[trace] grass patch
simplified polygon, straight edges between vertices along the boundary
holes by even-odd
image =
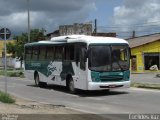
[[[8,70],[7,71],[7,76],[10,77],[19,77],[24,78],[24,75],[22,71],[16,70],[14,71],[13,69],[12,71]],[[3,76],[5,75],[5,71],[4,70],[0,70],[0,75],[4,75]]]
[[[0,91],[0,101],[4,103],[11,103],[9,104],[14,103],[15,103],[15,101],[10,95]]]
[[[9,72],[6,74],[10,77],[19,77],[24,78],[24,76],[23,72]]]
[[[133,82],[132,84],[131,82],[131,87],[143,88],[150,89],[155,89],[160,90],[160,84],[155,84],[141,83],[137,83]]]

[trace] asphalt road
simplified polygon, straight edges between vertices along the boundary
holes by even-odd
[[[115,90],[110,92],[102,91],[92,91],[94,92],[79,91],[77,95],[73,95],[67,92],[65,88],[61,88],[56,86],[49,86],[46,88],[39,88],[34,86],[34,81],[25,79],[17,78],[7,78],[8,84],[8,92],[19,97],[31,100],[49,104],[60,105],[64,105],[64,106],[85,112],[97,114],[121,114],[142,113],[160,113],[160,91],[154,90],[149,90],[133,88],[120,90]],[[4,90],[4,77],[0,77],[0,90]]]

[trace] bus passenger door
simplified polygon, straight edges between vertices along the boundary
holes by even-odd
[[[88,85],[86,84],[88,84],[87,80],[87,76],[86,63],[86,47],[83,45],[78,45],[76,48],[76,74],[75,74],[77,77],[78,78],[76,82],[75,81],[75,86],[80,89],[86,90]]]

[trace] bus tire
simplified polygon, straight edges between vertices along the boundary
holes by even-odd
[[[35,76],[35,85],[38,87],[45,88],[47,85],[48,84],[44,82],[40,82],[39,77],[39,75],[37,73]]]
[[[69,91],[71,94],[75,94],[76,92],[75,85],[74,87],[74,82],[72,77],[71,76],[68,80],[68,87]]]
[[[38,88],[40,86],[39,75],[37,73],[35,76],[35,84]]]

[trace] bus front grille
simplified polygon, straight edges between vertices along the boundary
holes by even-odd
[[[121,81],[123,80],[123,77],[121,76],[100,76],[100,81],[103,82],[110,82],[115,81],[113,82],[118,81],[116,82]]]

